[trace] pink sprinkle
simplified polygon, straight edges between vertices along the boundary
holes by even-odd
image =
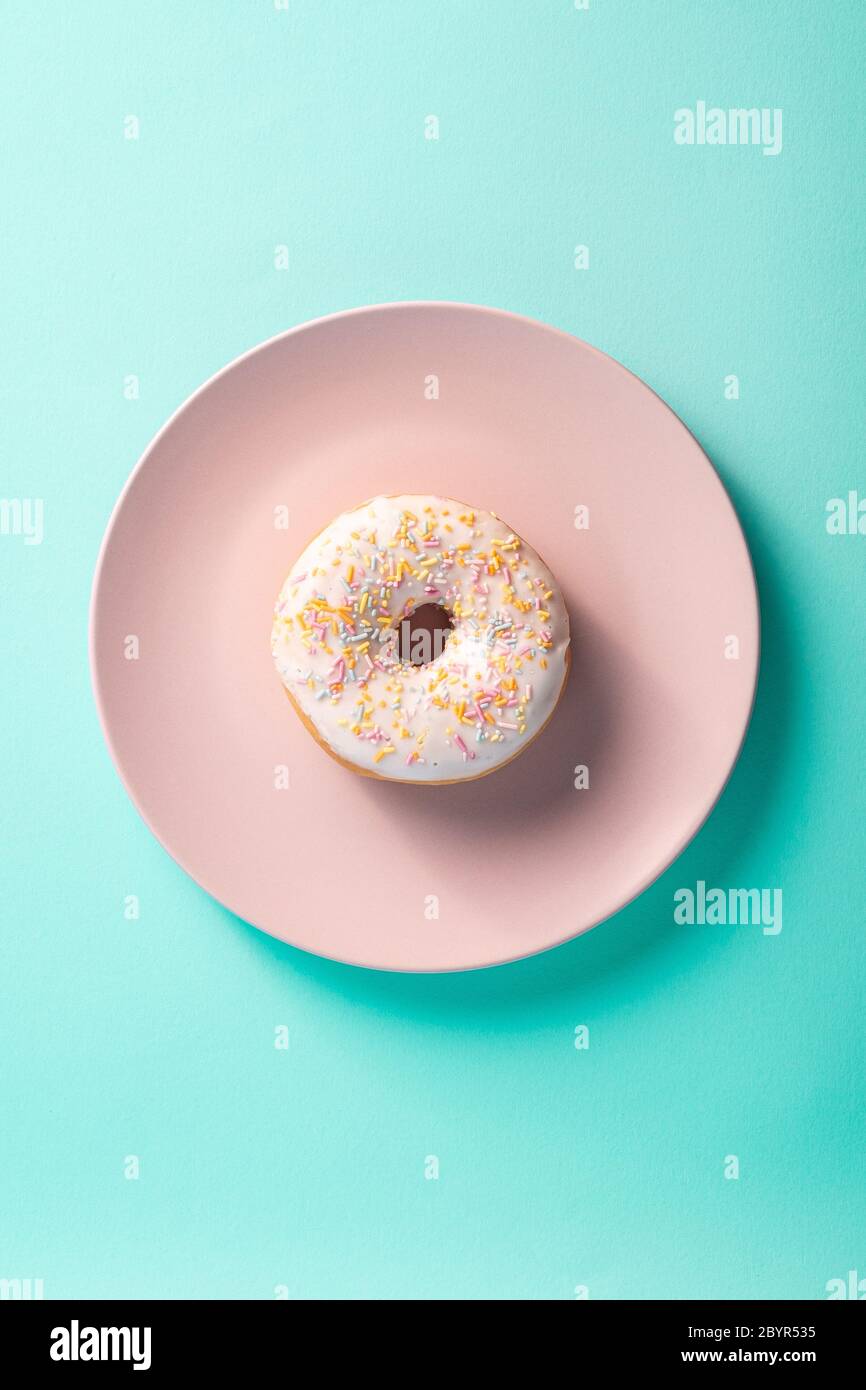
[[[512,723],[503,721],[499,721],[497,727],[504,729],[513,730],[517,731],[518,727],[517,723]]]
[[[302,582],[307,578],[307,574],[303,573],[294,577],[290,580],[290,584],[294,585],[298,584]]]
[[[441,544],[438,538],[428,538],[430,539],[425,539],[424,544],[427,547],[437,547]]]
[[[463,755],[464,763],[469,759],[474,759],[476,755],[468,750],[463,740],[460,735],[455,735],[454,741]]]
[[[532,686],[528,684],[525,688],[525,697],[527,701],[532,699]]]

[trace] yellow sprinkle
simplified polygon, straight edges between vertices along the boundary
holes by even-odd
[[[379,749],[374,755],[374,762],[378,764],[385,755],[396,751],[393,745],[389,744]]]

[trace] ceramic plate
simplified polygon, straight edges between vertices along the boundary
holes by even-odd
[[[503,962],[551,947],[600,923],[646,887],[685,846],[713,807],[738,755],[751,711],[758,663],[759,619],[753,572],[740,524],[718,476],[688,430],[649,388],[610,358],[556,329],[503,312],[454,303],[407,303],[350,311],[291,330],[241,357],[203,386],[170,420],[139,461],[112,515],[97,567],[91,615],[91,661],[97,702],[108,746],[132,801],[165,848],[202,887],[246,921],[307,951],[370,967],[415,971],[465,969]],[[498,514],[544,556],[564,593],[572,623],[572,676],[549,727],[514,763],[479,781],[442,788],[392,784],[352,775],[317,746],[289,705],[269,655],[272,608],[283,579],[302,548],[333,516],[375,495],[414,492],[453,496]]]

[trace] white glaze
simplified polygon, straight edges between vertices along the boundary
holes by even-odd
[[[504,764],[526,746],[551,716],[567,675],[568,615],[552,575],[538,555],[493,514],[436,496],[406,495],[378,498],[340,516],[310,543],[292,567],[276,602],[271,648],[280,678],[321,739],[341,760],[385,778],[424,783],[471,779]],[[440,655],[425,667],[399,662],[392,634],[407,612],[431,602],[446,607],[454,627]]]

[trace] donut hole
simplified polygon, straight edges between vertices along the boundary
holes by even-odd
[[[403,664],[418,667],[428,666],[442,653],[453,628],[453,618],[446,608],[433,603],[425,603],[417,607],[402,619],[397,630],[397,657]]]

